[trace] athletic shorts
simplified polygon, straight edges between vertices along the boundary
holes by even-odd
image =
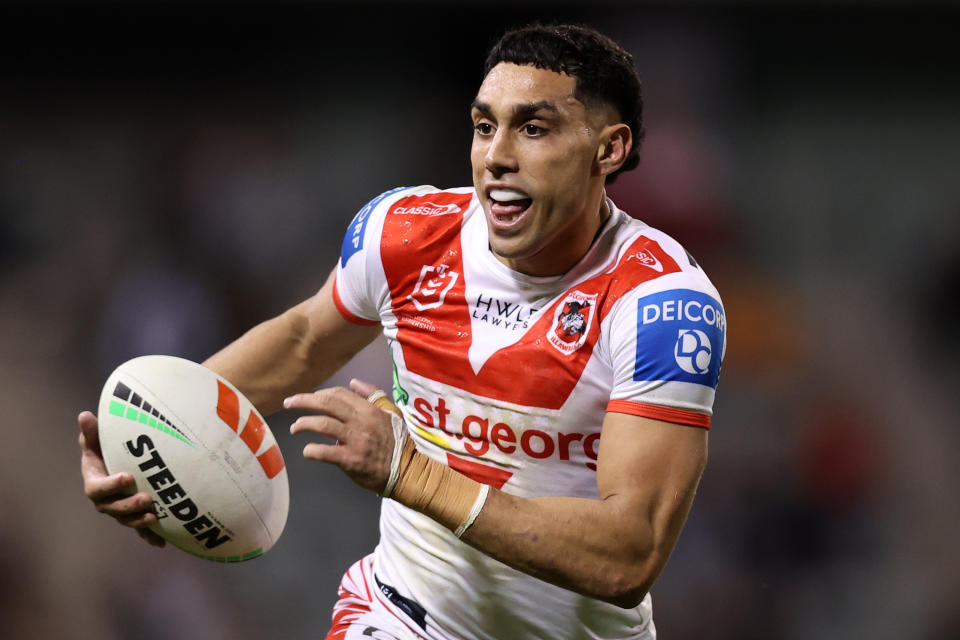
[[[392,588],[379,582],[373,573],[373,555],[371,554],[356,562],[345,574],[338,590],[339,598],[333,609],[331,628],[325,640],[425,640],[425,636],[417,632],[415,625],[424,620],[425,613],[417,603],[399,596]],[[394,606],[403,612],[398,614],[387,602],[392,601]],[[402,614],[408,614],[409,620],[403,619]]]
[[[430,616],[419,603],[400,595],[390,586],[378,580],[373,571],[373,555],[371,554],[356,562],[345,574],[338,590],[339,598],[333,608],[332,625],[325,640],[429,640],[425,630],[430,627],[433,637],[453,638],[449,634],[441,633]],[[650,619],[647,625],[629,637],[656,640],[656,628]]]

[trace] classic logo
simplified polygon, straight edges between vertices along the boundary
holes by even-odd
[[[653,269],[658,272],[662,273],[664,270],[662,263],[654,256],[646,250],[641,250],[636,253],[631,255],[627,259],[627,261],[636,260],[645,266]]]
[[[423,265],[418,281],[412,294],[408,295],[408,299],[412,301],[418,311],[422,311],[439,307],[444,303],[445,296],[458,280],[459,274],[451,270],[445,263],[438,266]]]
[[[712,357],[712,345],[706,333],[697,329],[681,329],[674,349],[674,357],[679,367],[688,374],[701,375],[708,373]]]
[[[404,215],[413,215],[436,216],[459,213],[463,210],[457,205],[452,203],[444,204],[438,204],[427,201],[420,205],[408,207],[396,207],[392,213]]]
[[[547,337],[550,343],[557,349],[565,354],[571,354],[583,345],[589,332],[595,313],[597,294],[585,294],[578,291],[570,293],[558,307],[554,317],[554,323],[548,332]]]

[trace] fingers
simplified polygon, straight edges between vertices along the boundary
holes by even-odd
[[[375,392],[380,390],[378,387],[362,380],[354,378],[350,380],[349,387],[355,392],[365,398],[369,398]]]
[[[284,399],[284,405],[285,409],[301,410],[325,414],[341,421],[346,421],[355,416],[360,411],[369,406],[363,398],[342,387],[337,387],[304,394],[297,394]]]
[[[150,495],[144,492],[140,492],[131,496],[115,497],[112,499],[105,499],[98,501],[94,501],[96,509],[101,512],[116,518],[119,520],[124,518],[131,521],[139,517],[148,512],[153,512],[153,501]]]
[[[81,472],[86,490],[88,483],[97,481],[107,477],[107,471],[102,457],[96,452],[86,446],[81,435]],[[114,479],[127,485],[134,480],[130,474],[115,474],[123,477]]]
[[[82,469],[84,477],[84,490],[87,497],[96,503],[114,498],[127,496],[136,486],[132,474],[125,472],[109,475],[102,473],[97,473],[97,461],[90,461],[90,455],[85,454],[82,460]],[[100,468],[102,468],[102,460],[100,460]]]
[[[79,442],[81,449],[81,473],[83,478],[85,495],[96,505],[98,509],[111,515],[127,515],[131,512],[140,512],[152,506],[152,502],[146,494],[140,494],[140,503],[127,499],[127,495],[135,488],[133,475],[125,472],[108,475],[99,447],[97,418],[90,412],[86,411],[77,416],[80,429]],[[145,498],[149,502],[145,505],[141,505]]]
[[[349,432],[345,424],[338,419],[327,416],[308,415],[300,417],[290,426],[290,434],[297,434],[308,431],[329,436],[339,441],[343,441],[347,439]]]
[[[139,514],[116,517],[117,521],[126,526],[138,529],[147,527],[158,522],[158,516],[151,511],[149,512],[140,512]]]
[[[344,462],[345,449],[339,446],[316,443],[310,443],[304,446],[303,453],[304,458],[321,462],[331,463],[343,468]]]
[[[91,449],[98,457],[102,455],[100,447],[98,429],[98,421],[95,415],[89,411],[83,411],[78,416],[78,424],[80,428],[80,445],[82,449]]]
[[[122,524],[133,527],[142,527],[156,522],[156,516],[154,512],[153,500],[148,494],[141,492],[132,496],[128,496],[110,500],[94,501],[94,506],[98,511],[114,518]]]
[[[124,472],[108,475],[99,441],[98,420],[92,412],[84,411],[79,414],[77,419],[80,432],[78,438],[78,442],[81,449],[81,473],[83,478],[85,494],[93,503],[97,511],[109,515],[122,524],[136,529],[140,537],[153,546],[161,547],[165,546],[165,540],[147,527],[157,522],[157,516],[154,512],[153,499],[145,492],[127,495],[136,488],[132,474]]]

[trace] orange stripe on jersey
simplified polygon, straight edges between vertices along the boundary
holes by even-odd
[[[472,341],[470,309],[466,294],[461,244],[462,210],[469,207],[473,194],[442,193],[406,197],[396,203],[385,218],[381,242],[381,254],[397,322],[397,338],[403,351],[405,364],[409,372],[482,396],[526,406],[560,409],[578,383],[600,333],[600,324],[615,301],[641,283],[681,269],[656,242],[643,236],[634,241],[618,265],[608,272],[582,282],[557,297],[517,341],[491,355],[477,372],[473,372],[468,353]],[[551,346],[549,338],[558,331],[558,318],[565,314],[572,295],[581,301],[580,309],[591,305],[592,321],[573,347]],[[457,205],[442,215],[412,215],[406,212],[428,208],[437,212],[447,205]]]
[[[272,479],[281,471],[286,467],[282,457],[280,450],[276,443],[264,453],[257,457],[258,462],[263,469],[268,479]]]
[[[245,443],[251,452],[256,453],[262,443],[265,432],[265,427],[262,421],[252,409],[245,425],[239,436]]]
[[[365,326],[370,326],[379,324],[379,322],[365,319],[352,314],[344,305],[338,293],[336,279],[334,279],[332,295],[335,306],[343,318],[354,324]]]
[[[232,430],[237,431],[239,424],[239,401],[236,393],[222,382],[218,380],[218,391],[217,414]]]
[[[609,400],[606,411],[620,413],[659,420],[684,425],[701,427],[709,429],[712,416],[698,412],[667,407],[628,400]]]

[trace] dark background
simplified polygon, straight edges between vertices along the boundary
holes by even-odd
[[[290,470],[292,505],[286,531],[275,549],[256,561],[228,566],[206,563],[172,550],[156,551],[94,511],[81,493],[74,415],[95,405],[101,385],[115,365],[146,352],[202,359],[251,326],[315,292],[334,263],[346,223],[367,200],[393,186],[428,183],[441,187],[469,184],[469,104],[479,83],[485,51],[506,27],[534,20],[589,22],[633,52],[645,83],[647,135],[640,169],[622,177],[609,193],[622,208],[683,241],[710,274],[728,307],[729,345],[713,419],[710,461],[684,534],[652,594],[662,638],[956,638],[960,569],[953,539],[958,528],[956,396],[960,276],[960,48],[954,44],[960,13],[953,5],[894,2],[516,4],[496,3],[149,2],[108,4],[35,2],[0,5],[0,397],[3,415],[0,497],[0,636],[16,638],[322,638],[342,571],[377,543],[377,501],[335,470],[303,461],[283,413],[271,418]],[[333,382],[355,375],[390,384],[382,346],[377,342]]]

